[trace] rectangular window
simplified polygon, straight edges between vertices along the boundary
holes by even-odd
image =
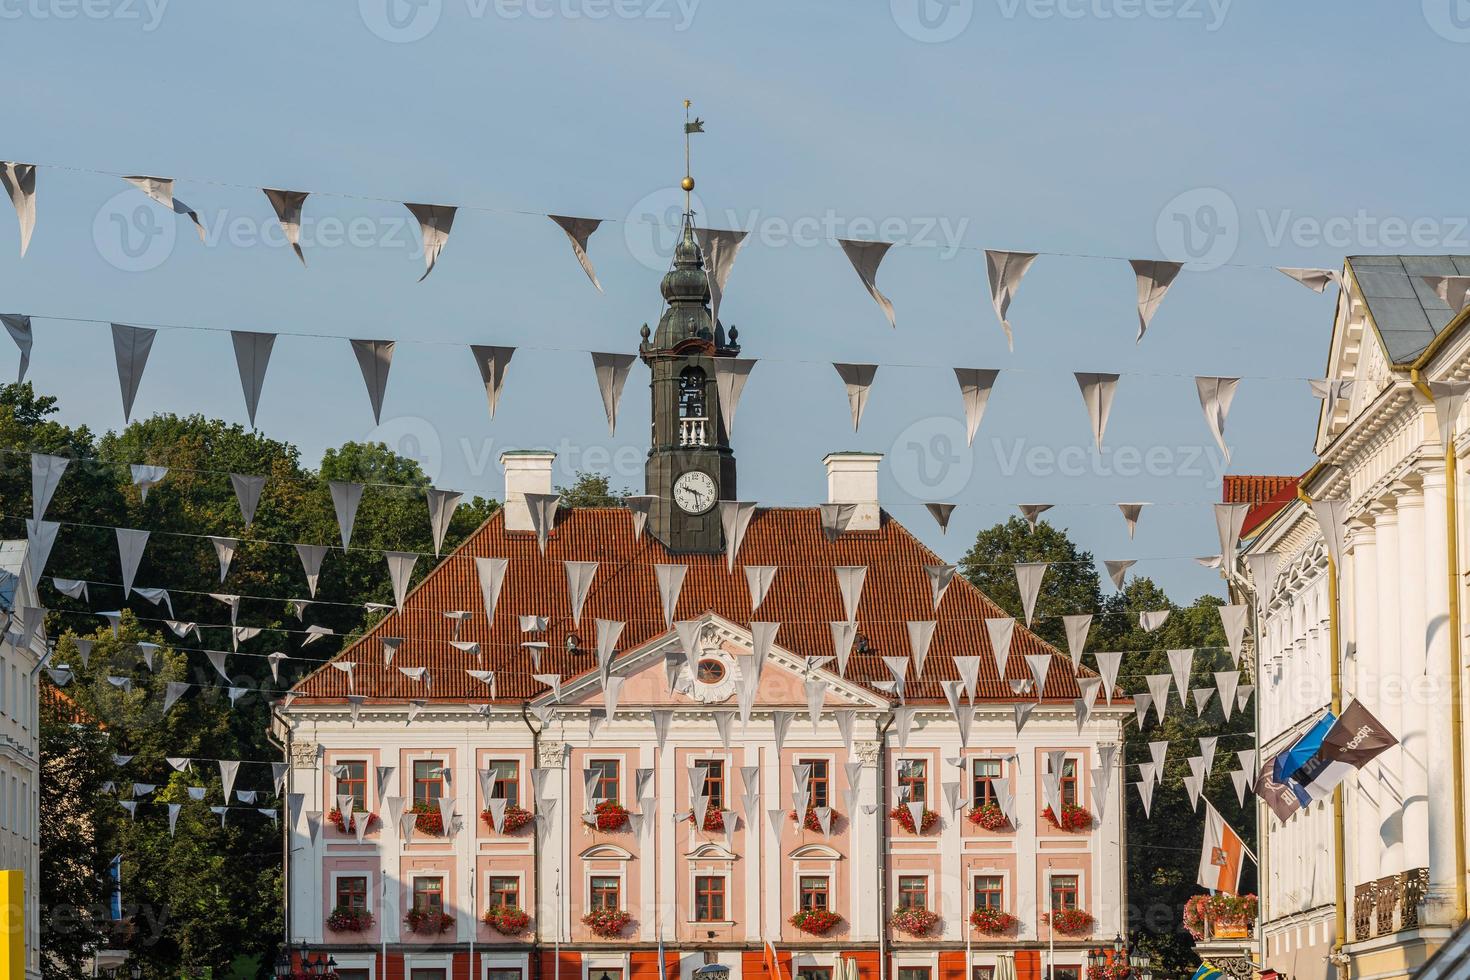
[[[594,786],[594,797],[597,801],[610,800],[616,801],[620,800],[620,764],[618,760],[601,759],[588,761],[587,768],[594,771],[598,774]]]
[[[1077,766],[1076,760],[1068,758],[1063,763],[1060,784],[1061,797],[1064,805],[1078,805],[1078,789]]]
[[[973,966],[971,980],[994,980],[995,976],[995,966]]]
[[[590,885],[589,904],[592,909],[605,909],[616,910],[621,908],[621,901],[620,890],[621,882],[619,878],[595,876],[590,879]]]
[[[799,894],[800,908],[804,910],[827,910],[829,906],[829,879],[825,876],[804,876],[799,879]]]
[[[795,980],[832,980],[832,967],[808,966],[799,969],[795,974]]]
[[[725,922],[725,878],[721,876],[696,876],[695,881],[695,920],[701,922]]]
[[[978,807],[998,802],[994,781],[1002,776],[1001,763],[999,759],[974,759],[972,768],[973,778],[973,806]]]
[[[363,876],[339,877],[336,882],[336,907],[346,909],[367,910],[367,878]]]
[[[508,807],[519,807],[519,763],[514,760],[495,760],[490,762],[487,768],[492,782],[491,799],[506,799]]]
[[[899,760],[897,767],[898,800],[903,803],[914,802],[927,804],[927,761],[918,759]]]
[[[927,967],[900,967],[897,971],[897,980],[930,980],[931,970]]]
[[[1050,880],[1051,908],[1059,910],[1068,909],[1078,909],[1079,889],[1078,875],[1053,875]]]
[[[703,782],[704,794],[708,799],[708,805],[711,810],[724,810],[723,800],[724,796],[724,765],[722,761],[716,760],[703,760],[693,764],[702,771],[704,776]]]
[[[338,763],[345,771],[343,775],[337,779],[337,796],[350,795],[353,799],[353,812],[368,812],[366,761],[348,761]]]
[[[443,796],[443,783],[440,771],[443,767],[443,762],[438,760],[415,760],[413,764],[413,800],[415,804],[432,804]]]
[[[494,968],[487,971],[487,980],[522,980],[522,971],[515,968]]]
[[[446,980],[446,971],[441,968],[413,968],[410,972],[409,980]]]
[[[444,907],[443,900],[444,883],[442,877],[418,877],[413,880],[413,891],[412,908],[435,912],[443,912]]]
[[[827,807],[831,805],[829,764],[827,759],[800,759],[799,764],[810,766],[810,775],[808,783],[809,797],[809,805],[813,807]]]
[[[927,888],[928,880],[926,876],[899,876],[898,881],[898,908],[904,909],[908,908],[927,909]]]
[[[1003,896],[1004,881],[1003,877],[998,875],[979,875],[974,880],[974,909],[984,908],[998,910],[1003,908]]]
[[[1059,965],[1055,967],[1055,980],[1081,980],[1081,968],[1074,966],[1063,966]]]
[[[487,903],[489,907],[503,906],[514,907],[520,907],[519,894],[519,878],[511,876],[492,876],[489,881]]]

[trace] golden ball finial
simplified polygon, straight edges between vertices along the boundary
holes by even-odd
[[[687,176],[682,179],[680,186],[685,192],[691,192],[695,187],[695,181],[691,176]]]

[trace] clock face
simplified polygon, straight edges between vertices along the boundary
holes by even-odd
[[[684,511],[691,514],[701,514],[711,509],[716,504],[716,487],[712,478],[706,473],[699,471],[689,471],[678,477],[674,484],[673,495],[675,503]]]

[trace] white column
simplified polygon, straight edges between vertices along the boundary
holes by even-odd
[[[1448,738],[1440,735],[1450,731],[1453,710],[1449,698],[1449,627],[1448,540],[1445,475],[1441,467],[1423,474],[1425,510],[1424,535],[1424,600],[1426,609],[1425,676],[1420,714],[1428,731],[1437,734],[1427,742],[1427,766],[1439,777],[1429,782],[1427,846],[1427,865],[1430,870],[1430,894],[1423,910],[1427,923],[1448,923],[1452,917],[1455,880],[1455,812],[1454,783],[1448,776],[1454,766]]]
[[[1426,622],[1425,613],[1426,564],[1424,559],[1426,519],[1423,494],[1418,486],[1410,486],[1399,499],[1401,552],[1399,589],[1401,644],[1398,657],[1401,676],[1403,726],[1400,738],[1404,756],[1401,776],[1404,789],[1403,832],[1406,870],[1428,865],[1428,769],[1426,711],[1424,703]]]
[[[1353,623],[1352,636],[1346,640],[1353,657],[1346,662],[1351,665],[1354,695],[1377,717],[1380,711],[1379,680],[1375,673],[1378,654],[1378,593],[1376,555],[1376,528],[1371,522],[1356,528],[1353,534],[1351,554]],[[1377,766],[1375,761],[1357,777],[1348,779],[1346,793],[1350,832],[1355,846],[1349,866],[1349,892],[1354,885],[1375,880],[1379,877],[1380,844],[1378,838],[1379,824]]]
[[[1399,685],[1402,675],[1397,656],[1401,638],[1399,623],[1400,613],[1396,584],[1400,574],[1400,536],[1399,517],[1391,498],[1384,498],[1376,511],[1379,597],[1379,642],[1374,653],[1375,672],[1384,679],[1382,701],[1384,714],[1379,717],[1392,732],[1403,732],[1403,704]],[[1403,775],[1405,770],[1402,745],[1390,749],[1379,758],[1384,779],[1379,791],[1381,827],[1380,832],[1385,848],[1381,856],[1380,871],[1384,876],[1406,869],[1402,823]]]

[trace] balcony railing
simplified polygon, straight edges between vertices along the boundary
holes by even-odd
[[[1418,868],[1357,885],[1354,892],[1353,913],[1353,933],[1356,940],[1389,935],[1395,932],[1415,928],[1419,925],[1419,907],[1427,891],[1429,879],[1427,868]]]
[[[679,442],[680,446],[708,446],[707,433],[709,419],[705,417],[686,417],[680,419],[680,433]]]

